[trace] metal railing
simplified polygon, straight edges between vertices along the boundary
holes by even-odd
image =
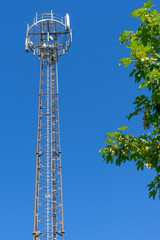
[[[57,21],[61,23],[63,25],[65,25],[66,21],[65,22],[65,17],[63,17],[59,15],[52,12],[51,13],[47,13],[39,14],[40,15],[36,14],[36,17],[32,19],[32,20],[28,25],[29,28],[33,25],[39,22],[39,21],[48,20],[53,21]]]

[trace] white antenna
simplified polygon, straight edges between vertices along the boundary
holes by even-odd
[[[66,29],[70,29],[70,18],[68,12],[66,15]]]

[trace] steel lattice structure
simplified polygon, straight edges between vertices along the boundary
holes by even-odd
[[[52,13],[46,13],[36,16],[31,23],[27,25],[26,45],[25,49],[28,53],[29,49],[36,55],[40,56],[40,77],[39,100],[38,127],[37,142],[36,178],[35,201],[34,223],[33,240],[57,240],[61,239],[64,240],[63,202],[62,191],[62,174],[60,138],[59,109],[58,79],[57,66],[58,57],[65,54],[69,48],[72,40],[71,37],[71,31],[68,13],[63,19],[62,17],[51,12]]]

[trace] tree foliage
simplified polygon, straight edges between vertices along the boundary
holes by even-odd
[[[128,120],[141,113],[143,122],[144,129],[149,129],[146,134],[136,137],[131,134],[126,134],[127,127],[119,128],[117,132],[111,132],[106,135],[105,149],[100,150],[103,158],[106,163],[112,163],[114,162],[119,166],[127,161],[134,161],[137,167],[137,170],[142,170],[146,167],[155,171],[155,178],[147,185],[149,189],[149,197],[153,197],[154,200],[156,195],[159,191],[159,198],[160,196],[160,13],[155,9],[152,10],[153,6],[150,0],[146,3],[145,3],[143,8],[135,10],[131,15],[140,21],[138,30],[136,32],[130,31],[126,31],[120,35],[120,40],[121,44],[125,44],[130,51],[130,56],[127,58],[122,58],[119,65],[124,64],[126,68],[130,65],[134,67],[129,77],[134,77],[135,83],[139,83],[139,90],[146,88],[148,93],[137,96],[134,103],[135,107],[135,111],[127,116]]]

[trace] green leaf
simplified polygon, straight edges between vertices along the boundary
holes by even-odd
[[[157,192],[156,190],[152,190],[151,192],[150,190],[149,197],[150,199],[152,196],[154,200]]]
[[[105,145],[115,143],[115,140],[113,140],[109,138],[105,143],[107,144]]]
[[[143,108],[140,108],[136,109],[136,111],[128,115],[127,118],[129,121],[133,116],[137,116],[139,112],[140,112],[144,109]]]
[[[137,69],[134,69],[130,74],[129,76],[131,77],[136,73]]]
[[[133,31],[125,31],[124,33],[120,35],[120,40],[122,45],[123,44],[129,41],[128,40],[128,39],[131,33],[133,33]]]
[[[117,134],[113,132],[109,132],[111,133],[108,133],[104,136],[107,137],[113,137]]]
[[[138,161],[136,164],[137,166],[137,170],[141,169],[143,172],[144,166],[144,165],[142,161]]]
[[[133,60],[130,58],[122,58],[120,63],[119,66],[123,64],[125,64],[125,67],[126,69],[129,65],[133,63]]]
[[[131,17],[135,17],[136,19],[141,16],[141,15],[143,11],[142,9],[138,9],[134,11],[131,15]]]
[[[118,128],[118,130],[122,130],[123,131],[128,130],[128,127],[127,126],[123,126],[120,128]]]
[[[144,7],[148,9],[152,9],[150,8],[154,6],[155,5],[151,4],[151,0],[148,1],[148,2],[144,4]]]
[[[144,82],[139,86],[139,89],[144,89],[142,88],[148,87],[148,81]]]

